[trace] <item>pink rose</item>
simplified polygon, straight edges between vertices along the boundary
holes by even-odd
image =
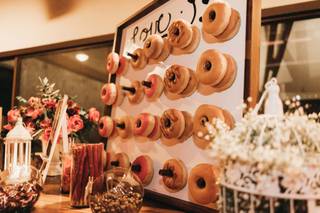
[[[51,120],[47,118],[46,118],[40,122],[40,127],[43,129],[50,127],[51,127]]]
[[[52,127],[49,127],[45,129],[43,135],[43,139],[48,142],[50,137],[50,135],[52,131]]]
[[[14,128],[13,127],[11,124],[7,124],[3,126],[3,128],[9,131]]]
[[[41,103],[40,102],[40,98],[36,97],[30,97],[28,101],[29,105],[33,107],[38,107]]]
[[[82,129],[84,126],[83,122],[79,115],[74,115],[70,117],[68,123],[68,127],[72,132],[76,132]]]
[[[34,120],[40,115],[43,113],[43,109],[41,108],[35,109],[31,107],[29,107],[26,112],[26,116],[29,117],[30,117]]]
[[[14,110],[10,110],[7,114],[8,120],[8,122],[13,123],[15,123],[17,120],[19,116],[20,118],[20,113],[18,109],[12,109]]]
[[[76,115],[80,113],[80,108],[78,104],[71,100],[68,100],[68,105],[67,112],[69,116],[71,116]]]
[[[89,120],[96,123],[99,121],[100,117],[100,113],[96,108],[92,107],[93,108],[90,108],[88,112],[89,112],[88,115]]]
[[[56,108],[56,100],[54,99],[42,99],[42,103],[44,104],[46,108],[50,108],[53,109],[51,108]]]

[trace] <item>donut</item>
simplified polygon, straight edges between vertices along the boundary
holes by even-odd
[[[130,167],[130,163],[129,158],[127,154],[123,152],[119,153],[118,153],[114,155],[111,155],[110,164],[109,163],[109,168],[116,167],[128,168]]]
[[[172,22],[168,29],[168,40],[170,44],[174,47],[181,48],[181,49],[186,47],[190,44],[192,40],[192,36],[193,32],[192,29],[191,24],[186,21],[182,19],[179,19],[173,22]]]
[[[118,70],[117,68],[116,75],[119,76],[124,75],[127,71],[129,66],[129,62],[127,58],[123,56],[120,56],[119,61]]]
[[[125,139],[130,137],[132,133],[132,126],[130,116],[125,116],[115,119],[115,126],[117,130],[118,134],[121,138]]]
[[[143,81],[142,84],[144,87],[144,92],[146,96],[149,101],[152,101],[160,97],[162,93],[163,89],[163,83],[162,79],[159,75],[155,74],[150,74],[146,80],[147,81]]]
[[[207,204],[215,202],[218,198],[219,188],[217,184],[217,172],[213,165],[202,163],[204,164],[199,164],[192,168],[188,180],[188,189],[192,198],[198,203],[203,204]]]
[[[212,139],[207,128],[206,124],[207,122],[211,123],[214,118],[220,119],[225,122],[222,109],[213,105],[203,104],[198,107],[194,115],[193,120],[193,141],[198,147],[203,149],[207,147],[210,143]]]
[[[152,34],[154,35],[149,36],[145,42],[144,43],[143,50],[146,57],[149,58],[155,59],[159,57],[161,55],[164,44],[164,42],[161,36],[157,34]]]
[[[149,139],[153,141],[158,140],[161,136],[160,121],[160,120],[159,116],[154,116],[155,120],[155,124],[153,129],[151,133],[148,136]]]
[[[231,113],[229,111],[222,109],[224,110],[222,110],[225,122],[230,129],[233,129],[235,125],[235,120]]]
[[[117,85],[117,96],[114,104],[112,105],[120,106],[122,103],[124,99],[124,94],[121,88],[121,86],[117,84],[116,87]]]
[[[190,69],[188,69],[190,74],[190,77],[189,82],[187,86],[179,95],[184,98],[190,96],[197,90],[198,84],[198,80],[194,72]]]
[[[155,117],[152,115],[148,113],[141,113],[134,118],[133,127],[133,134],[136,136],[142,136],[146,137],[150,135],[152,132],[155,126]]]
[[[164,111],[160,119],[160,126],[162,133],[164,137],[169,139],[173,138],[177,138],[181,137],[184,131],[185,127],[185,119],[183,114],[181,111],[174,109],[166,109],[168,110]]]
[[[215,1],[207,7],[203,15],[202,16],[202,27],[205,32],[214,35],[212,36],[216,36],[222,33],[227,27],[228,26],[232,11],[231,7],[227,2],[223,1]]]
[[[186,67],[179,65],[175,64],[173,65],[172,65],[165,71],[164,82],[165,89],[169,92],[174,94],[178,94],[185,90],[188,85],[190,78],[190,73],[187,67]]]
[[[199,30],[197,26],[192,26],[192,40],[189,45],[184,48],[180,49],[181,48],[173,48],[172,53],[173,55],[190,54],[194,52],[197,48],[200,42],[201,38],[200,30]]]
[[[138,176],[138,177],[144,186],[149,185],[152,180],[154,173],[153,162],[151,158],[147,155],[142,155],[138,157],[132,162],[131,170]]]
[[[225,54],[224,55],[227,60],[227,70],[223,78],[217,85],[213,86],[217,92],[220,92],[225,90],[231,87],[233,84],[236,78],[237,72],[237,67],[236,63],[234,59],[231,55]]]
[[[172,47],[168,41],[168,39],[167,38],[163,38],[163,41],[164,43],[162,51],[159,57],[154,59],[150,58],[149,60],[149,64],[154,64],[165,61],[168,57],[170,54],[172,50]]]
[[[114,74],[118,70],[119,62],[120,59],[118,54],[114,52],[110,52],[112,53],[109,53],[106,59],[106,69],[107,73]]]
[[[127,54],[131,57],[130,63],[133,68],[137,70],[138,69],[142,69],[146,66],[148,62],[148,58],[145,55],[143,49],[139,48],[137,48],[132,54],[130,53]]]
[[[192,115],[189,113],[185,111],[181,111],[184,117],[185,123],[185,127],[183,132],[181,136],[178,138],[180,142],[184,142],[185,141],[190,137],[192,136],[193,128],[193,124]]]
[[[237,34],[240,28],[240,24],[241,20],[240,21],[240,16],[239,12],[234,9],[232,9],[232,11],[229,23],[226,29],[220,34],[215,36],[219,41],[219,42],[223,42],[231,39]]]
[[[227,64],[228,66],[227,60],[223,54],[216,50],[210,49],[211,50],[207,50],[201,54],[200,58],[198,61],[197,65],[196,74],[198,78],[200,83],[213,86],[219,83],[223,78],[227,70]]]
[[[112,105],[116,102],[117,96],[117,88],[116,84],[112,83],[108,83],[104,84],[101,90],[100,97],[102,102],[106,105]]]
[[[162,180],[165,186],[170,189],[175,191],[179,191],[184,188],[187,182],[187,178],[188,174],[187,175],[187,170],[184,164],[181,160],[173,159],[169,159],[164,163],[163,168],[159,170],[159,175],[163,176],[162,177]]]
[[[122,89],[128,92],[126,94],[128,98],[128,99],[131,104],[136,104],[140,103],[143,99],[144,93],[144,89],[140,82],[138,81],[134,81],[131,83],[131,87],[127,87],[123,86]]]
[[[101,117],[98,124],[98,129],[99,127],[98,131],[100,136],[105,137],[110,137],[114,131],[114,127],[115,128],[114,122],[111,117],[107,116],[102,116],[104,117]]]

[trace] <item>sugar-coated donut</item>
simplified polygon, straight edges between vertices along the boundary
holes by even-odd
[[[227,54],[224,54],[224,55],[227,60],[228,65],[227,66],[227,70],[223,78],[217,85],[213,86],[216,90],[218,92],[224,91],[225,90],[231,87],[234,82],[236,78],[237,72],[237,67],[236,62],[232,56]]]
[[[203,149],[207,147],[210,143],[212,139],[210,134],[206,125],[207,123],[211,123],[214,119],[220,119],[224,122],[224,117],[222,109],[213,105],[203,104],[198,107],[194,115],[193,120],[193,140],[194,142],[198,147]]]
[[[110,164],[109,163],[109,168],[115,167],[128,168],[130,167],[130,162],[129,158],[127,154],[123,152],[119,153],[117,153],[113,155],[111,155]]]
[[[197,90],[198,86],[198,79],[195,74],[193,70],[189,69],[188,68],[190,75],[190,77],[189,82],[187,86],[179,95],[184,98],[190,96]]]
[[[202,24],[203,30],[207,33],[211,34],[214,36],[221,34],[227,27],[228,26],[232,11],[231,7],[227,2],[223,1],[215,1],[207,7],[203,15],[202,16]]]
[[[184,131],[185,127],[185,121],[183,113],[181,111],[171,108],[173,109],[168,109],[165,111],[163,113],[160,119],[161,124],[160,125],[161,130],[164,137],[169,139],[173,138],[177,138],[181,137]]]
[[[110,137],[114,131],[115,126],[114,122],[111,117],[107,116],[104,116],[100,118],[98,125],[99,130],[98,131],[100,136],[105,137]]]
[[[218,197],[219,189],[217,182],[217,174],[216,170],[213,165],[202,163],[204,164],[198,164],[197,166],[193,167],[190,173],[188,180],[188,188],[192,198],[197,202],[201,204],[208,204],[216,201]]]
[[[159,75],[155,74],[150,74],[146,80],[147,81],[143,81],[142,84],[144,87],[144,92],[146,96],[149,101],[152,101],[158,98],[159,98],[163,91],[163,87],[164,87],[162,79]]]
[[[235,120],[231,113],[228,111],[224,109],[222,110],[224,117],[225,123],[230,127],[228,128],[233,129],[235,125]]]
[[[223,42],[231,39],[237,34],[240,28],[240,16],[239,12],[234,9],[232,9],[232,11],[229,23],[226,29],[220,34],[215,36],[219,41],[219,42]]]
[[[154,173],[153,162],[151,158],[147,155],[142,155],[138,157],[132,162],[131,170],[132,170],[138,177],[144,186],[148,185],[152,180]]]
[[[146,66],[148,62],[148,58],[145,55],[143,49],[139,48],[137,48],[132,54],[128,54],[131,58],[130,63],[133,68],[137,70],[138,69],[142,69]]]
[[[163,38],[160,35],[156,34],[152,34],[154,35],[149,36],[145,42],[144,43],[143,49],[146,57],[149,58],[155,59],[159,57],[162,51],[164,44]]]
[[[119,63],[118,68],[116,72],[116,75],[119,76],[123,75],[127,72],[129,65],[129,61],[126,57],[122,56],[120,56],[119,59]]]
[[[223,78],[227,70],[227,60],[223,54],[217,50],[209,49],[202,53],[199,60],[198,60],[196,73],[200,83],[213,86],[219,83]]]
[[[134,118],[133,127],[133,134],[136,136],[142,136],[146,137],[149,136],[154,128],[155,124],[155,117],[152,115],[148,113],[141,113]]]
[[[116,84],[112,83],[108,83],[104,84],[101,90],[100,97],[102,102],[106,105],[113,105],[115,102],[117,98],[117,88]]]
[[[171,23],[171,24],[168,29],[168,40],[170,44],[174,47],[181,48],[181,49],[186,47],[191,43],[192,39],[192,32],[193,34],[192,28],[190,23],[182,19],[180,19]]]
[[[164,82],[165,89],[169,92],[174,94],[178,94],[185,90],[189,82],[190,78],[190,73],[187,67],[175,64],[173,65],[172,65],[165,71]]]
[[[155,120],[155,124],[153,129],[151,133],[148,136],[149,139],[153,141],[158,140],[161,136],[160,121],[160,120],[159,116],[154,116]]]
[[[182,135],[178,138],[180,142],[183,142],[187,140],[188,138],[192,136],[193,128],[193,120],[192,116],[189,112],[183,111],[181,111],[184,117],[185,123],[185,127]]]
[[[120,59],[118,54],[114,52],[110,52],[112,53],[109,53],[106,59],[106,69],[107,73],[114,74],[118,70],[119,62]]]
[[[155,59],[151,59],[150,57],[149,62],[149,64],[154,64],[165,61],[169,56],[172,50],[172,47],[168,41],[168,39],[167,38],[163,38],[163,41],[164,43],[162,51],[159,57]]]
[[[128,92],[126,94],[128,98],[128,99],[131,104],[136,104],[140,103],[143,99],[144,95],[144,89],[140,82],[138,81],[132,81],[131,86],[132,87],[121,87]]]
[[[175,159],[169,159],[164,163],[163,168],[159,171],[159,175],[163,176],[162,177],[163,182],[167,188],[172,189],[170,190],[178,191],[184,188],[187,182],[187,176],[188,178],[187,170],[184,164],[181,160]]]
[[[129,138],[132,134],[132,125],[130,116],[122,116],[122,117],[115,119],[115,125],[119,136],[124,139],[127,138]]]

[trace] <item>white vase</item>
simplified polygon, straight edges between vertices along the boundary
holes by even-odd
[[[62,148],[60,143],[57,143],[56,146],[49,168],[48,172],[48,176],[57,176],[61,175],[62,167],[62,165],[60,155]],[[47,150],[48,142],[42,140],[42,152],[43,156],[45,156],[47,155],[46,150]]]

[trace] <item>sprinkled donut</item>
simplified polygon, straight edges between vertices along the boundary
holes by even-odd
[[[152,180],[154,173],[153,162],[151,158],[147,155],[142,155],[138,157],[132,162],[131,170],[138,176],[138,177],[144,186],[149,185]]]
[[[163,168],[159,170],[159,175],[163,176],[162,177],[163,182],[167,188],[168,188],[175,191],[179,191],[185,187],[187,182],[187,176],[188,178],[187,170],[184,164],[181,160],[175,159],[169,159],[164,163]]]

